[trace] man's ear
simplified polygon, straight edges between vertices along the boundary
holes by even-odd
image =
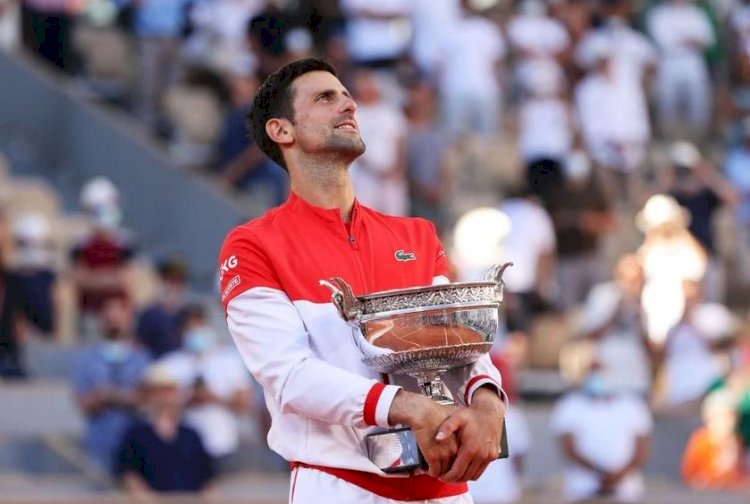
[[[273,142],[283,145],[288,145],[292,143],[294,139],[291,128],[291,124],[288,120],[279,118],[272,118],[266,122],[266,133]]]

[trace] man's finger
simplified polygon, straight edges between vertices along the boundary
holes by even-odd
[[[464,476],[464,481],[475,480],[479,479],[491,461],[487,460],[476,460],[467,470]]]
[[[454,414],[449,417],[441,424],[435,437],[435,441],[439,442],[449,438],[455,433],[459,431],[465,424],[465,420],[462,415]]]
[[[461,481],[460,479],[465,473],[471,461],[471,457],[468,455],[466,450],[461,449],[449,470],[444,474],[440,476],[440,479],[447,482],[456,482]]]

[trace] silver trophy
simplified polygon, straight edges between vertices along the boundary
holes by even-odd
[[[354,295],[350,286],[339,277],[319,281],[332,292],[332,300],[342,318],[356,329],[353,333],[366,365],[379,372],[387,374],[407,374],[415,378],[420,389],[429,397],[442,404],[455,404],[447,394],[440,375],[450,369],[471,364],[489,351],[497,333],[504,286],[502,275],[510,263],[494,266],[487,272],[485,281],[457,283],[424,287],[384,291],[358,297]],[[425,465],[412,432],[409,428],[404,427],[371,434],[366,438],[369,459],[385,472],[408,472]],[[507,443],[504,431],[502,445],[499,450],[500,457],[507,457]]]

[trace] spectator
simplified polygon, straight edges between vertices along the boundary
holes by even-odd
[[[288,190],[288,181],[283,169],[264,155],[252,138],[247,135],[246,117],[258,87],[258,79],[241,69],[236,69],[230,80],[232,107],[225,118],[216,148],[216,161],[215,170],[221,175],[223,182],[235,188],[245,190],[257,195],[264,195],[268,198],[267,205],[274,206],[282,203],[286,198]]]
[[[582,327],[584,336],[596,341],[595,359],[602,364],[602,373],[613,393],[627,393],[634,394],[648,401],[651,388],[651,375],[650,348],[645,321],[645,315],[640,303],[643,284],[643,270],[636,255],[625,255],[617,262],[613,281],[595,286],[589,294],[582,312]]]
[[[71,74],[75,70],[72,33],[75,13],[70,3],[65,0],[23,0],[22,9],[22,23],[23,43],[26,49],[41,56],[53,65]]]
[[[736,274],[740,282],[745,286],[750,285],[750,172],[747,168],[750,164],[750,115],[742,123],[742,142],[729,151],[724,162],[724,173],[737,195],[738,203],[735,211],[736,227],[735,243],[736,247],[735,262]]]
[[[406,110],[408,125],[406,136],[406,147],[408,184],[410,192],[411,215],[431,220],[436,226],[439,232],[445,230],[448,216],[447,211],[449,187],[447,160],[448,141],[437,123],[435,113],[436,98],[434,90],[425,80],[414,83],[409,90],[409,98]]]
[[[161,281],[160,290],[157,301],[143,310],[138,319],[136,334],[139,342],[150,354],[153,359],[157,359],[168,353],[179,349],[182,345],[179,327],[179,315],[186,302],[187,265],[180,258],[172,257],[161,262],[158,266],[158,273]]]
[[[125,297],[114,297],[106,300],[102,308],[103,341],[95,344],[83,351],[73,370],[73,385],[78,404],[86,418],[87,424],[85,439],[85,449],[101,472],[110,473],[120,439],[134,418],[138,403],[137,387],[150,360],[146,352],[135,346],[132,329],[133,319],[132,307]]]
[[[207,451],[214,460],[219,471],[226,472],[232,468],[232,456],[238,451],[240,440],[240,417],[249,411],[251,397],[250,388],[251,380],[235,349],[218,344],[216,332],[209,326],[204,312],[200,306],[187,307],[183,322],[184,348],[165,357],[160,364],[172,373],[188,400],[185,412],[185,423],[198,432]]]
[[[729,317],[725,308],[719,305],[702,304],[700,283],[687,281],[683,284],[684,294],[684,309],[682,317],[668,332],[664,348],[664,367],[665,383],[664,404],[669,407],[692,404],[703,399],[710,387],[720,376],[719,365],[713,354],[713,349],[729,331]]]
[[[117,455],[115,472],[127,493],[137,500],[151,501],[155,493],[202,493],[205,498],[211,494],[214,472],[211,460],[196,432],[182,423],[182,398],[177,381],[168,370],[157,364],[147,370],[142,381],[143,405],[147,419],[130,427],[121,439]]]
[[[742,447],[735,431],[737,422],[736,401],[729,391],[717,391],[706,397],[702,407],[704,426],[694,432],[689,440],[682,459],[682,476],[686,484],[697,490],[729,490],[748,489],[750,481],[742,462]]]
[[[702,53],[715,42],[713,29],[706,13],[693,3],[680,0],[668,0],[653,8],[647,19],[648,31],[658,47],[661,54],[657,84],[658,117],[663,132],[673,135],[681,121],[686,121],[692,129],[691,133],[701,136],[706,134],[711,118],[711,92],[709,72]],[[687,109],[683,116],[682,107]]]
[[[552,414],[551,429],[559,438],[563,454],[569,465],[565,472],[563,494],[566,499],[576,501],[611,496],[618,500],[633,502],[641,500],[644,490],[641,472],[647,461],[653,420],[643,399],[631,395],[614,393],[595,366],[585,379],[580,390],[568,393],[556,404]]]
[[[591,288],[604,278],[604,266],[600,248],[602,238],[613,231],[616,219],[599,177],[592,169],[590,160],[584,152],[576,151],[565,160],[563,165],[564,181],[553,190],[548,192],[545,205],[553,223],[557,248],[556,264],[557,268],[557,306],[565,311],[581,303]]]
[[[460,17],[460,0],[445,0],[438,2],[431,0],[412,0],[408,2],[410,9],[410,17],[413,33],[410,52],[411,58],[421,74],[431,80],[435,79],[434,72],[439,59],[440,39],[444,34],[448,33],[452,26]]]
[[[558,64],[564,60],[566,54],[570,47],[570,36],[562,23],[548,14],[545,2],[538,0],[524,0],[519,4],[518,14],[513,17],[507,27],[508,43],[512,50],[517,53],[516,79],[523,82],[527,65],[536,62],[542,61],[553,66],[557,72],[562,72]]]
[[[29,213],[21,216],[14,221],[12,233],[15,244],[15,258],[5,272],[4,285],[4,305],[5,329],[0,332],[0,355],[0,376],[7,378],[24,378],[26,374],[22,360],[22,342],[32,333],[48,336],[54,334],[57,315],[55,288],[56,283],[55,252],[51,237],[51,228],[46,218],[39,214]]]
[[[248,21],[258,14],[261,10],[264,2],[260,0],[218,0],[210,1],[198,0],[189,2],[190,7],[188,19],[191,29],[189,35],[185,41],[183,51],[193,63],[202,66],[207,66],[218,71],[231,68],[234,63],[244,56],[245,32]]]
[[[698,150],[692,144],[685,142],[677,142],[671,146],[670,157],[672,168],[667,181],[667,192],[683,207],[687,209],[690,218],[688,229],[703,247],[708,255],[704,294],[705,298],[710,301],[720,301],[724,291],[723,273],[720,260],[716,255],[713,224],[715,216],[722,203],[734,204],[736,196],[730,185],[703,160]]]
[[[377,75],[371,69],[361,68],[356,73],[354,79],[354,90],[358,105],[356,115],[358,125],[362,138],[367,140],[367,150],[352,166],[352,177],[355,191],[361,203],[373,209],[389,215],[406,216],[409,210],[408,189],[406,177],[406,122],[403,113],[383,98]]]
[[[617,49],[612,54],[612,73],[617,79],[629,82],[640,89],[640,102],[646,104],[646,97],[644,91],[644,85],[648,85],[651,76],[657,70],[658,62],[658,54],[655,46],[645,35],[629,26],[631,22],[633,3],[626,0],[609,0],[602,3],[604,19],[596,28],[587,32],[578,45],[575,52],[575,59],[578,66],[587,70],[596,64],[597,46],[603,42]]]
[[[733,348],[731,356],[732,368],[728,374],[712,385],[710,394],[720,391],[727,392],[736,398],[737,408],[737,421],[736,432],[741,442],[744,454],[746,470],[750,470],[750,346],[746,340]]]
[[[74,269],[73,276],[78,293],[83,337],[88,339],[97,332],[97,319],[103,305],[109,298],[116,297],[129,296],[131,287],[130,262],[134,253],[134,245],[131,235],[120,227],[121,214],[118,189],[108,179],[100,177],[91,180],[83,187],[81,195],[81,204],[84,210],[92,221],[93,229],[90,235],[76,245],[73,250]]]
[[[645,158],[647,144],[650,134],[649,117],[643,98],[640,82],[630,79],[619,79],[614,71],[613,58],[615,48],[610,41],[604,38],[599,38],[590,46],[592,70],[579,84],[575,91],[575,104],[584,144],[591,158],[601,167],[604,181],[612,199],[629,207],[640,192],[639,169]]]
[[[138,94],[139,98],[138,112],[141,119],[155,131],[160,125],[162,96],[167,89],[176,83],[179,77],[181,58],[181,38],[186,19],[185,14],[189,0],[128,0],[133,2],[133,14],[132,28],[136,37],[139,68]]]
[[[523,162],[528,163],[541,159],[547,159],[562,163],[569,155],[574,135],[574,117],[570,105],[563,97],[564,76],[557,65],[548,61],[535,61],[525,64],[522,78],[523,93],[519,113],[519,149]]]
[[[246,26],[245,36],[251,52],[257,59],[259,77],[261,81],[288,61],[287,51],[284,42],[286,35],[292,26],[290,16],[279,7],[278,2],[267,2],[263,10],[249,20]]]
[[[367,0],[342,0],[340,4],[341,10],[347,20],[346,32],[349,51],[355,64],[363,64],[373,68],[392,68],[408,49],[410,28],[409,19],[409,2],[405,0],[383,0],[374,2]]]
[[[533,313],[547,306],[554,296],[555,254],[556,243],[552,222],[546,211],[529,191],[523,188],[502,203],[499,208],[510,220],[510,231],[503,241],[503,259],[514,263],[514,267],[509,269],[504,278],[507,289],[505,304],[509,331],[528,334],[531,324]]]
[[[646,280],[642,296],[642,302],[646,315],[649,337],[656,344],[663,344],[668,331],[682,318],[684,307],[684,281],[702,282],[706,270],[707,258],[703,248],[687,229],[689,218],[687,211],[683,208],[670,196],[661,194],[650,197],[636,218],[636,224],[645,235],[643,242],[638,251],[644,270]]]
[[[453,138],[468,134],[478,134],[490,137],[498,132],[502,101],[502,93],[500,77],[500,69],[506,50],[502,34],[496,24],[471,9],[469,0],[461,0],[462,12],[460,18],[453,23],[449,30],[441,39],[437,73],[440,91],[444,124]]]

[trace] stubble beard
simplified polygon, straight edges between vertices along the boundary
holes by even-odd
[[[358,134],[356,137],[345,133],[340,135],[334,132],[328,137],[324,145],[324,150],[334,155],[338,158],[347,163],[351,163],[365,152],[366,146],[364,142]]]

